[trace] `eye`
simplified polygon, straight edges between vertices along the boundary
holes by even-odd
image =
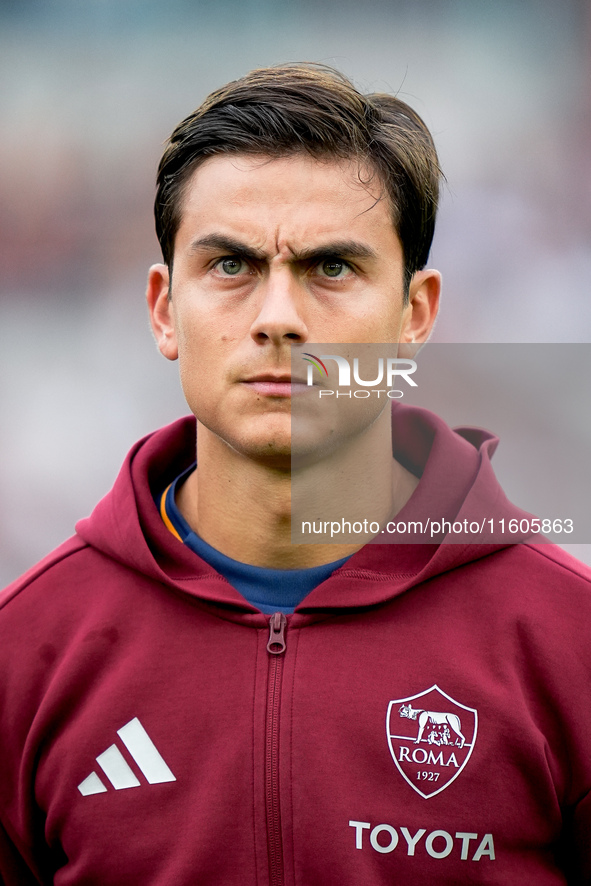
[[[242,258],[236,256],[230,256],[219,260],[213,267],[224,276],[236,276],[242,273],[251,271],[248,265]]]
[[[316,271],[319,276],[334,279],[342,279],[347,277],[353,272],[349,264],[343,260],[336,258],[329,258],[320,262],[316,267]]]

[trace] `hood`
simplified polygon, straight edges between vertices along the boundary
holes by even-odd
[[[499,440],[488,431],[472,428],[451,429],[439,418],[427,410],[396,404],[393,410],[393,452],[399,462],[421,479],[413,495],[394,519],[397,526],[414,521],[429,527],[426,533],[414,535],[418,543],[396,542],[402,535],[384,533],[362,548],[303,600],[296,612],[309,612],[380,604],[420,583],[521,541],[525,537],[489,531],[488,527],[530,516],[507,500],[495,476],[490,461]],[[249,612],[258,612],[221,575],[180,542],[165,527],[154,500],[195,458],[196,423],[193,415],[179,420],[139,441],[129,453],[111,491],[101,500],[89,517],[77,523],[76,532],[89,546],[140,574],[201,599]],[[483,532],[433,532],[432,520],[466,526],[479,522]]]

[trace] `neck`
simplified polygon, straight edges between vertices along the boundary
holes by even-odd
[[[199,423],[197,437],[197,468],[178,491],[177,504],[188,523],[206,542],[227,556],[242,562],[267,568],[286,569],[306,568],[338,560],[355,552],[374,536],[377,532],[332,535],[338,541],[329,543],[332,530],[318,536],[302,530],[302,523],[313,520],[329,527],[331,522],[363,520],[382,524],[405,504],[417,485],[418,480],[392,458],[389,410],[360,437],[323,459],[290,471],[271,468],[241,455]],[[301,540],[321,543],[296,543]]]

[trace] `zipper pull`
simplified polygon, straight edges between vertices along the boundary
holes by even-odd
[[[275,612],[271,617],[269,623],[269,638],[267,646],[267,651],[271,654],[278,655],[283,653],[286,648],[285,635],[285,631],[287,624],[287,620],[285,614],[280,612]]]

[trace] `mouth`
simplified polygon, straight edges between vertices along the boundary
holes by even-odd
[[[293,377],[289,374],[280,374],[276,375],[267,373],[244,379],[240,382],[260,395],[271,397],[290,398],[308,392],[310,388],[304,379]]]

